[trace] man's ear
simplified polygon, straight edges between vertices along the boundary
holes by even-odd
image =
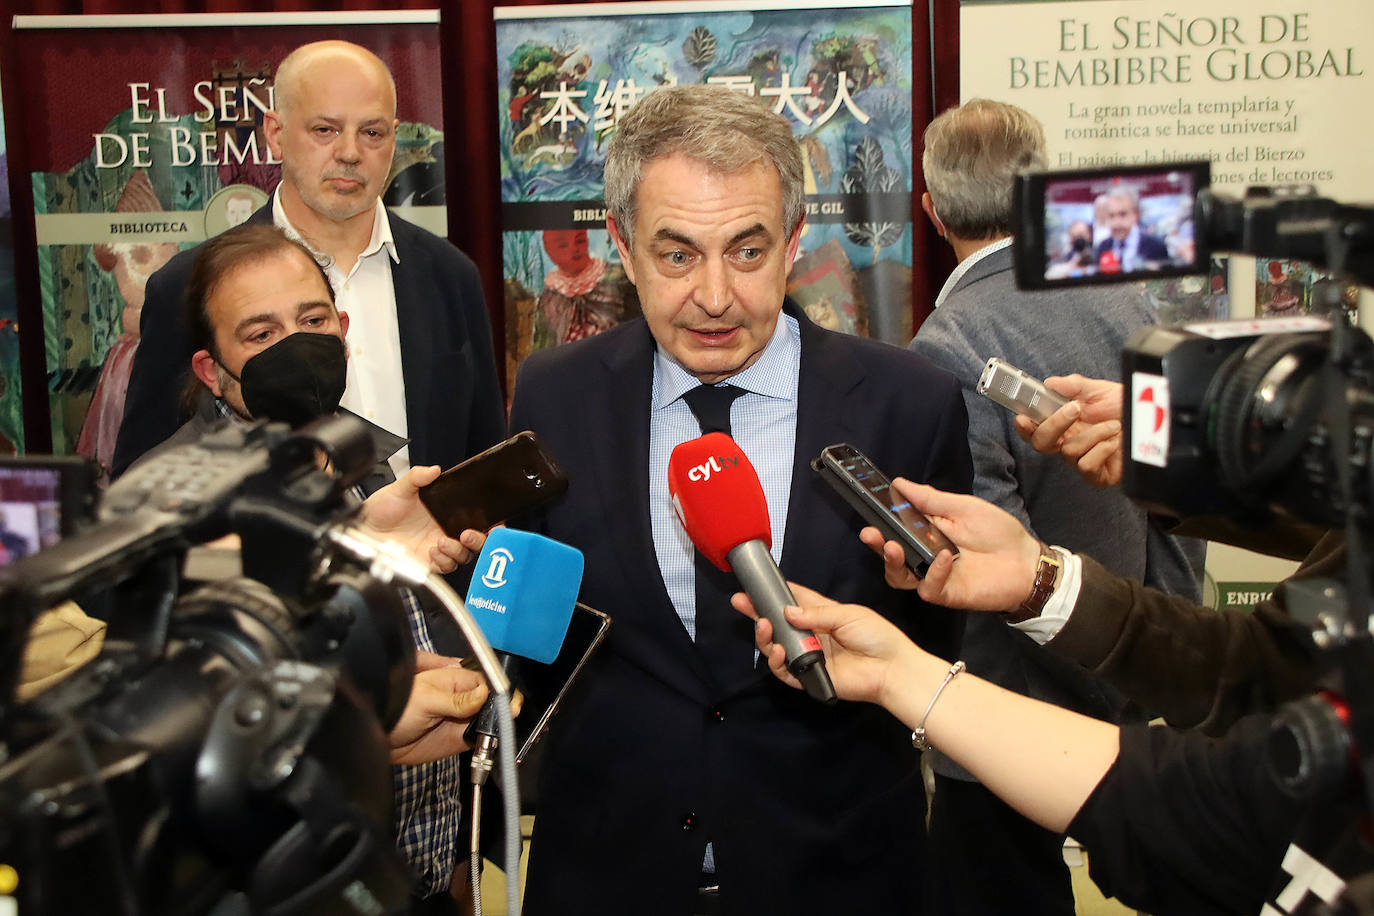
[[[943,238],[947,238],[947,230],[941,219],[936,213],[932,199],[929,192],[923,192],[921,199],[922,208],[932,223],[938,235]]]
[[[194,374],[212,393],[216,397],[224,396],[219,383],[219,365],[212,355],[205,349],[200,349],[192,356],[191,365]]]
[[[341,337],[345,338],[345,344],[349,325],[349,317],[346,311],[342,310],[337,310],[341,331]]]
[[[264,115],[264,134],[270,151],[273,157],[280,161],[281,158],[281,148],[280,137],[284,127],[280,113],[275,110],[267,110]]]
[[[627,277],[632,284],[636,282],[634,266],[629,247],[622,235],[616,221],[608,214],[606,218],[607,229],[619,252],[622,265]]]

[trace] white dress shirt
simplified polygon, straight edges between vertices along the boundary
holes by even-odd
[[[346,387],[340,405],[399,436],[408,437],[405,392],[392,266],[400,260],[392,235],[386,210],[379,199],[375,205],[373,231],[367,246],[346,274],[322,253],[316,252],[334,289],[338,310],[348,313],[350,325],[346,338],[348,354]],[[280,185],[274,195],[273,222],[292,238],[316,251],[290,222],[280,201]],[[394,473],[400,478],[410,467],[408,445],[401,448],[387,460]]]

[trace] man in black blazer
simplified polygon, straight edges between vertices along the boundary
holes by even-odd
[[[306,243],[326,267],[342,308],[354,318],[349,384],[343,406],[410,440],[408,463],[448,467],[504,438],[504,410],[495,367],[491,331],[477,272],[471,260],[445,240],[386,211],[378,202],[395,147],[395,88],[386,66],[367,50],[344,42],[319,42],[296,49],[279,67],[275,85],[278,110],[267,113],[264,129],[272,152],[283,161],[283,180],[270,203],[249,219],[274,223]],[[113,463],[116,476],[144,453],[172,435],[187,417],[178,400],[190,379],[187,371],[193,349],[180,304],[197,248],[179,253],[148,280],[141,332]]]
[[[536,430],[569,472],[569,492],[527,524],[585,552],[582,600],[614,617],[608,641],[548,738],[542,762],[525,904],[530,914],[746,914],[811,912],[922,913],[925,795],[910,734],[876,708],[844,703],[828,708],[776,682],[755,656],[749,622],[728,635],[729,655],[738,650],[743,678],[726,681],[697,638],[734,613],[727,600],[697,600],[692,546],[676,523],[667,491],[666,464],[673,446],[702,432],[682,394],[724,381],[743,390],[730,408],[731,432],[757,469],[768,498],[775,555],[785,576],[846,601],[873,602],[924,646],[948,657],[956,651],[963,618],[886,588],[876,559],[857,539],[862,521],[811,469],[808,462],[830,443],[851,442],[888,473],[969,490],[972,473],[962,399],[956,379],[897,347],[822,330],[783,295],[803,227],[802,165],[788,122],[750,99],[716,86],[660,88],[622,119],[607,151],[607,225],[644,308],[644,317],[590,339],[534,354],[521,366],[511,427]]]
[[[1110,252],[1116,257],[1120,271],[1130,271],[1163,264],[1169,262],[1169,254],[1166,242],[1159,237],[1143,232],[1139,227],[1140,211],[1138,195],[1134,189],[1122,186],[1109,191],[1105,196],[1104,206],[1105,220],[1110,233],[1098,246],[1097,253],[1100,262],[1102,256]]]

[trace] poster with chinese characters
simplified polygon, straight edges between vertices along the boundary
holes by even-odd
[[[569,6],[496,8],[496,18],[508,371],[511,384],[519,361],[531,351],[587,337],[639,315],[639,305],[606,229],[601,173],[606,143],[620,116],[654,88],[682,83],[715,83],[755,97],[791,121],[805,158],[807,224],[788,292],[821,326],[904,344],[911,338],[911,198],[913,165],[911,103],[911,5],[884,1],[851,6],[793,1],[789,3],[672,2],[599,4],[590,14]]]
[[[245,220],[269,201],[282,172],[263,135],[263,115],[274,106],[273,74],[277,65],[295,46],[321,39],[346,39],[368,47],[390,65],[398,89],[397,151],[382,200],[406,218],[445,235],[441,100],[438,19],[433,10],[395,13],[241,14],[16,17],[17,66],[24,105],[24,123],[10,124],[12,144],[24,143],[31,171],[54,452],[86,454],[108,468],[136,347],[146,279],[176,253]]]

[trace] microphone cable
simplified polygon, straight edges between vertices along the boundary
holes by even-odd
[[[425,591],[447,610],[468,642],[488,682],[490,697],[495,706],[498,733],[497,754],[503,784],[507,913],[516,916],[520,914],[519,863],[521,848],[518,788],[515,759],[515,730],[511,712],[511,684],[498,658],[463,601],[441,576],[410,556],[401,545],[375,538],[350,525],[335,525],[324,530],[326,541],[352,560],[366,565],[371,575],[384,582],[395,582]],[[473,873],[474,898],[480,898],[479,874]],[[480,811],[474,810],[474,838],[478,828]],[[328,565],[327,555],[322,562]]]

